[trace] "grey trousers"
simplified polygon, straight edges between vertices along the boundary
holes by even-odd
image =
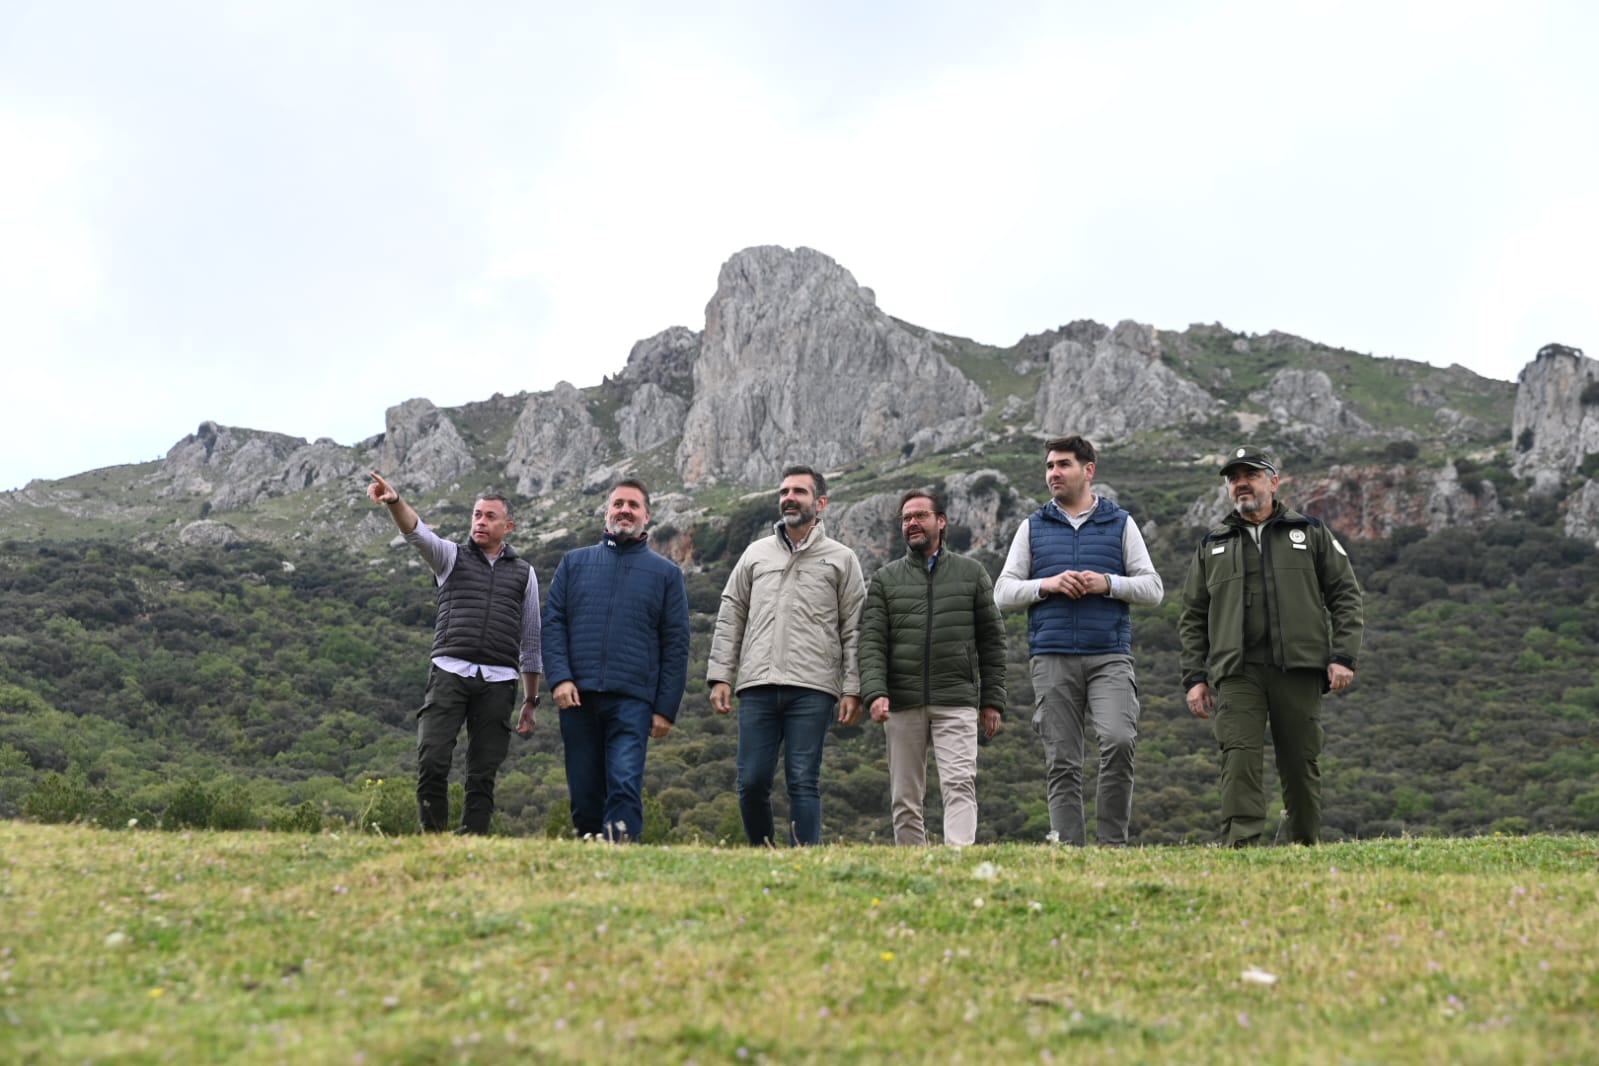
[[[1096,805],[1096,840],[1098,844],[1123,845],[1128,842],[1134,780],[1134,760],[1140,711],[1132,657],[1118,654],[1077,656],[1052,654],[1032,657],[1030,666],[1035,696],[1034,728],[1043,742],[1046,766],[1046,789],[1052,829],[1063,844],[1082,845],[1087,842],[1082,790],[1087,724],[1091,721],[1098,738],[1100,753]]]

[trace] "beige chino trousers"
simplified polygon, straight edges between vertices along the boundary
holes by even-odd
[[[975,779],[978,744],[978,709],[971,706],[925,706],[892,710],[884,727],[887,747],[895,844],[913,846],[927,844],[923,812],[926,789],[928,749],[932,748],[940,784],[944,815],[944,843],[965,847],[975,842],[977,815]]]

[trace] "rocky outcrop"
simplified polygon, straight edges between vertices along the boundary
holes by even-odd
[[[645,382],[635,388],[628,403],[617,411],[618,437],[623,448],[629,455],[647,451],[679,436],[682,432],[688,405],[686,401],[653,382]]]
[[[388,409],[385,416],[385,430],[380,459],[385,476],[401,488],[412,491],[427,490],[456,482],[475,465],[470,451],[457,428],[446,413],[425,398],[415,398]]]
[[[1533,477],[1537,490],[1552,491],[1580,467],[1586,456],[1599,451],[1599,362],[1586,357],[1581,350],[1552,343],[1544,347],[1519,375],[1512,425],[1514,456],[1512,470],[1518,477]]]
[[[700,334],[678,325],[636,343],[631,350],[625,367],[617,377],[618,382],[635,387],[648,383],[685,397],[692,393],[694,367],[700,348]]]
[[[1433,533],[1452,526],[1482,525],[1500,518],[1502,512],[1494,484],[1476,477],[1461,477],[1453,463],[1436,470],[1418,466],[1331,466],[1322,477],[1283,477],[1277,495],[1286,505],[1322,520],[1347,540],[1386,538],[1401,527],[1422,527]],[[1221,521],[1233,508],[1225,486],[1218,477],[1217,489],[1191,504],[1184,518],[1186,527],[1209,527]]]
[[[224,547],[242,540],[237,530],[229,525],[218,521],[206,519],[190,523],[181,530],[178,536],[179,544],[190,547]]]
[[[1563,527],[1566,536],[1599,546],[1599,482],[1588,480],[1568,498]]]
[[[1338,396],[1328,375],[1323,371],[1312,369],[1283,369],[1276,374],[1266,388],[1250,394],[1249,399],[1266,410],[1268,418],[1280,428],[1280,436],[1303,444],[1322,445],[1331,440],[1373,435],[1373,427],[1352,411]]]
[[[161,497],[201,496],[207,512],[225,512],[329,482],[341,481],[360,471],[360,453],[323,437],[314,443],[282,434],[227,427],[208,421],[172,446],[152,481],[167,483],[158,491]]]
[[[1142,431],[1210,417],[1218,402],[1207,392],[1163,363],[1157,334],[1153,327],[1125,320],[1086,343],[1093,332],[1074,325],[1075,338],[1062,338],[1052,347],[1034,408],[1034,423],[1045,436],[1078,432],[1099,443],[1120,439]]]
[[[583,483],[587,472],[604,465],[601,458],[610,451],[605,435],[595,424],[581,393],[570,383],[562,381],[550,392],[530,395],[515,425],[505,453],[506,474],[516,480],[516,491],[527,496],[536,496],[571,482]]]
[[[873,296],[831,258],[812,250],[765,247],[743,250],[723,265],[716,293],[708,306],[700,353],[694,368],[693,399],[676,457],[679,475],[691,487],[729,481],[749,485],[773,484],[782,468],[796,461],[828,470],[871,455],[899,450],[908,458],[976,433],[983,402],[981,390],[938,354],[930,340],[903,327],[877,308]]]

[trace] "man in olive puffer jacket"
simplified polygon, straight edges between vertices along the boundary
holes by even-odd
[[[900,516],[909,554],[877,571],[870,585],[860,634],[861,694],[874,721],[884,724],[888,753],[895,844],[926,844],[923,810],[929,744],[938,767],[944,810],[944,841],[955,846],[975,843],[977,816],[975,780],[979,728],[988,738],[998,733],[1005,704],[1005,634],[988,573],[979,562],[951,551],[945,543],[947,518],[942,500],[931,490],[908,491],[901,499]]]

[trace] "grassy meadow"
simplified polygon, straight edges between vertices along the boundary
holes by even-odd
[[[545,1062],[1580,1063],[1599,1059],[1599,837],[1398,840],[1236,852],[1210,848],[1087,850],[1011,845],[956,850],[845,846],[773,852],[703,846],[627,847],[540,839],[126,831],[0,822],[0,1062],[325,1063]]]

